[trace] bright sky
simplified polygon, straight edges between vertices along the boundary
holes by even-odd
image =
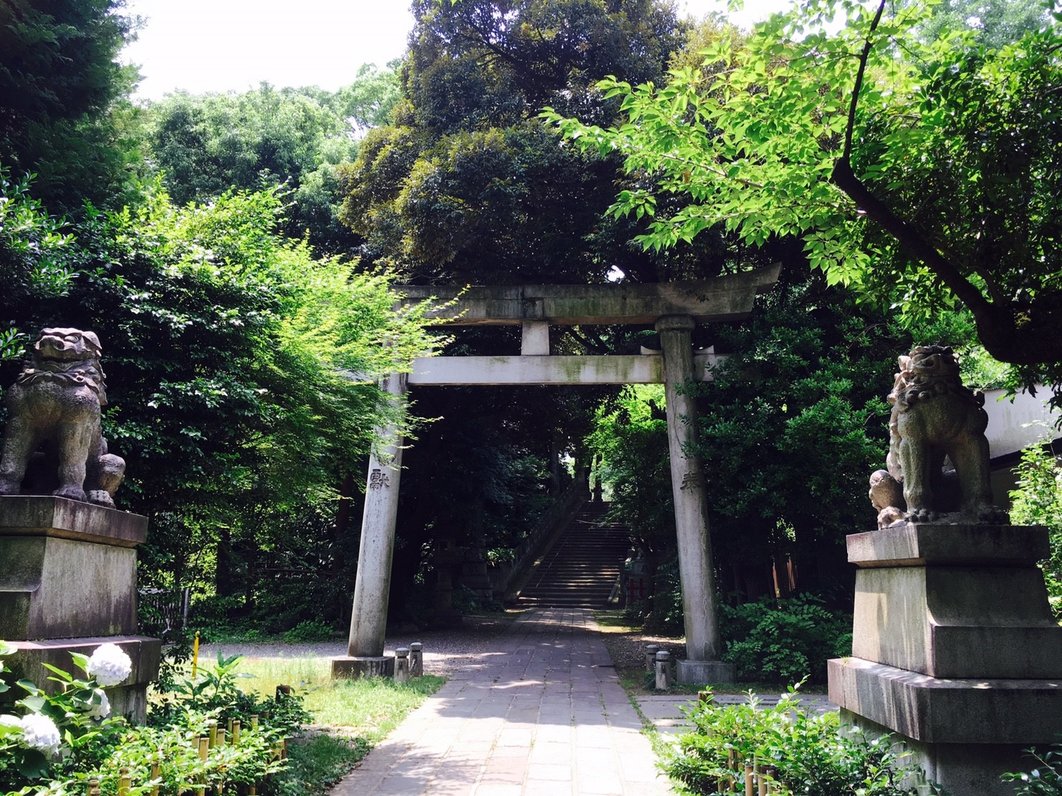
[[[145,18],[136,42],[125,49],[122,60],[140,65],[143,78],[135,96],[153,100],[180,88],[192,93],[244,91],[264,81],[279,87],[315,85],[332,90],[352,82],[361,63],[375,63],[380,66],[402,55],[413,22],[407,0],[176,0],[126,0],[127,13]],[[745,26],[788,4],[786,0],[746,0],[744,11],[729,15],[733,21]],[[726,11],[726,0],[679,0],[679,8],[698,18],[711,11]]]

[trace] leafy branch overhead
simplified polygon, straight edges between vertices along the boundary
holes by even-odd
[[[548,109],[543,115],[580,148],[622,155],[630,183],[616,198],[611,213],[651,217],[650,229],[638,239],[644,247],[661,250],[720,226],[751,244],[761,244],[775,236],[801,235],[808,259],[834,283],[849,285],[917,322],[961,303],[972,313],[981,342],[994,357],[1019,367],[1026,382],[1047,379],[1057,387],[1062,379],[1062,231],[1055,208],[1062,186],[1062,37],[1059,12],[1041,14],[1024,34],[1000,45],[970,28],[933,33],[933,9],[924,4],[863,6],[849,0],[807,0],[786,14],[774,16],[746,37],[730,27],[716,29],[699,65],[675,65],[665,86],[629,84],[611,77],[598,85],[605,96],[619,101],[623,121],[608,128],[590,125]],[[681,199],[676,211],[661,214],[664,194]],[[828,24],[834,16],[846,21],[839,30]]]

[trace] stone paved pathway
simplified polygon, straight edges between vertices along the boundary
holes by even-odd
[[[477,663],[457,672],[438,692],[413,713],[334,790],[332,796],[373,796],[385,794],[451,796],[662,796],[673,793],[665,777],[658,773],[648,739],[641,732],[641,721],[618,682],[607,650],[593,632],[589,610],[577,609],[539,609],[520,618]]]

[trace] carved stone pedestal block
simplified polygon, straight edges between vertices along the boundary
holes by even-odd
[[[390,656],[340,656],[332,659],[332,679],[357,679],[365,677],[393,677],[395,669],[395,658]]]
[[[142,516],[63,498],[34,496],[0,496],[0,638],[10,642],[20,651],[6,661],[20,676],[32,679],[43,687],[51,687],[41,663],[48,663],[78,675],[68,652],[90,653],[101,644],[111,642],[120,645],[133,661],[133,674],[127,682],[109,691],[113,711],[142,720],[146,707],[146,686],[157,674],[161,652],[161,641],[136,635],[136,548],[146,537],[147,519]]]
[[[1013,526],[925,525],[910,524],[847,537],[849,560],[857,565],[853,657],[829,661],[829,695],[850,722],[903,736],[929,774],[954,796],[991,796],[1014,792],[999,782],[999,773],[1025,767],[1020,750],[1031,745],[1051,743],[1062,730],[1062,631],[1051,617],[1042,575],[1035,562],[1047,553],[1046,529]]]

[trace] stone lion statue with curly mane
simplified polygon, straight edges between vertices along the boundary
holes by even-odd
[[[107,404],[105,375],[100,364],[101,346],[95,333],[69,328],[44,328],[29,347],[27,360],[15,384],[10,387],[5,396],[8,420],[0,451],[0,495],[43,494],[50,492],[56,496],[113,507],[113,497],[124,476],[125,460],[110,453],[101,432],[101,408]]]
[[[899,367],[888,401],[892,406],[890,421],[890,447],[884,470],[875,471],[870,480],[870,499],[878,513],[878,527],[882,528],[905,521],[920,522],[958,521],[976,523],[1006,522],[1006,514],[993,505],[989,479],[989,446],[985,434],[988,418],[984,408],[984,396],[965,387],[960,380],[958,361],[950,347],[932,345],[913,348],[909,355],[898,357]],[[949,461],[954,471],[945,470],[945,461]]]

